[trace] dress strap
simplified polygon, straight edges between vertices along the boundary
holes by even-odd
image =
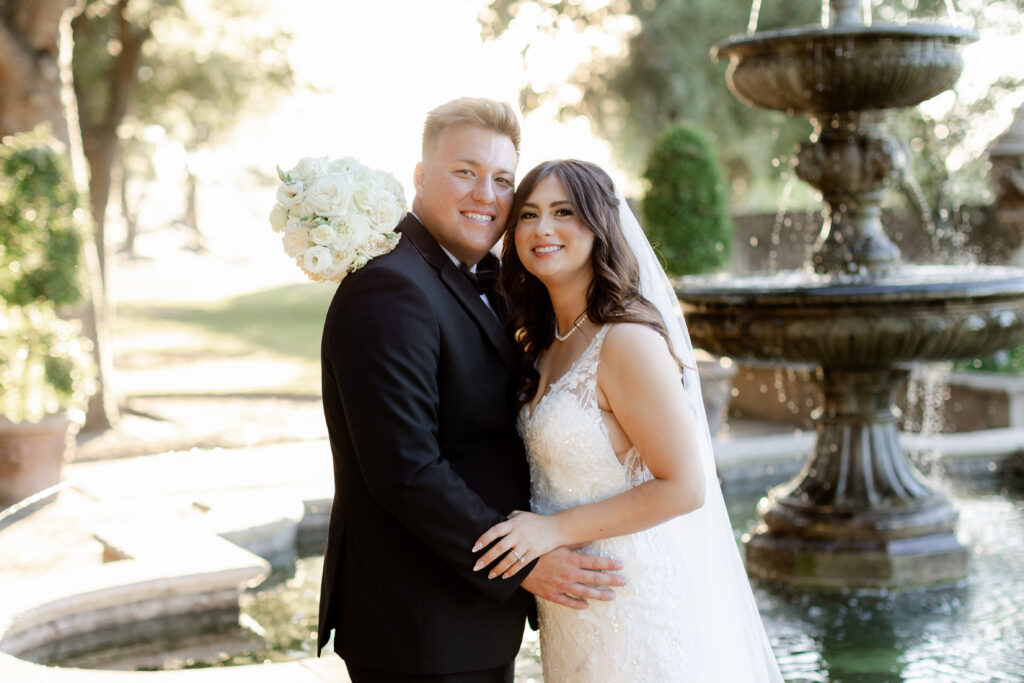
[[[596,384],[597,372],[600,354],[604,339],[611,325],[605,324],[595,335],[565,378],[565,386],[578,397],[582,405],[587,406],[591,404],[596,405]]]

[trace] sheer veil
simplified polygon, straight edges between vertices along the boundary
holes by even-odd
[[[684,387],[695,425],[705,480],[705,503],[700,509],[670,522],[677,528],[681,553],[679,561],[686,563],[691,580],[678,589],[688,593],[686,603],[694,608],[692,614],[683,615],[694,644],[692,668],[688,668],[694,681],[783,681],[763,626],[735,540],[718,480],[707,417],[703,402],[694,351],[680,305],[670,282],[645,234],[621,193],[617,193],[620,218],[623,233],[639,264],[642,295],[656,307],[667,328],[673,352],[684,365]]]

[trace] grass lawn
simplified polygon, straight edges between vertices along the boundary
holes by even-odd
[[[287,285],[210,302],[179,304],[134,302],[118,304],[114,322],[116,378],[120,391],[128,395],[197,394],[319,394],[319,349],[323,319],[334,291],[333,287],[317,283]]]

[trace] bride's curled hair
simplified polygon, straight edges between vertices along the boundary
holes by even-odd
[[[636,258],[623,236],[619,215],[619,201],[612,181],[606,172],[593,163],[572,159],[547,161],[530,170],[517,187],[503,238],[500,291],[508,298],[510,309],[505,326],[515,339],[522,353],[517,405],[530,402],[536,392],[539,380],[536,363],[541,354],[554,340],[555,315],[545,286],[524,268],[516,251],[514,235],[523,206],[541,181],[553,174],[560,180],[579,219],[594,235],[592,260],[593,278],[588,288],[586,313],[589,319],[598,324],[625,322],[644,324],[659,332],[671,349],[668,335],[657,309],[640,294],[640,275]]]

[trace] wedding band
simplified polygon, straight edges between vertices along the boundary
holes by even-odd
[[[513,549],[510,549],[509,552],[515,556],[520,563],[523,562],[523,558]]]

